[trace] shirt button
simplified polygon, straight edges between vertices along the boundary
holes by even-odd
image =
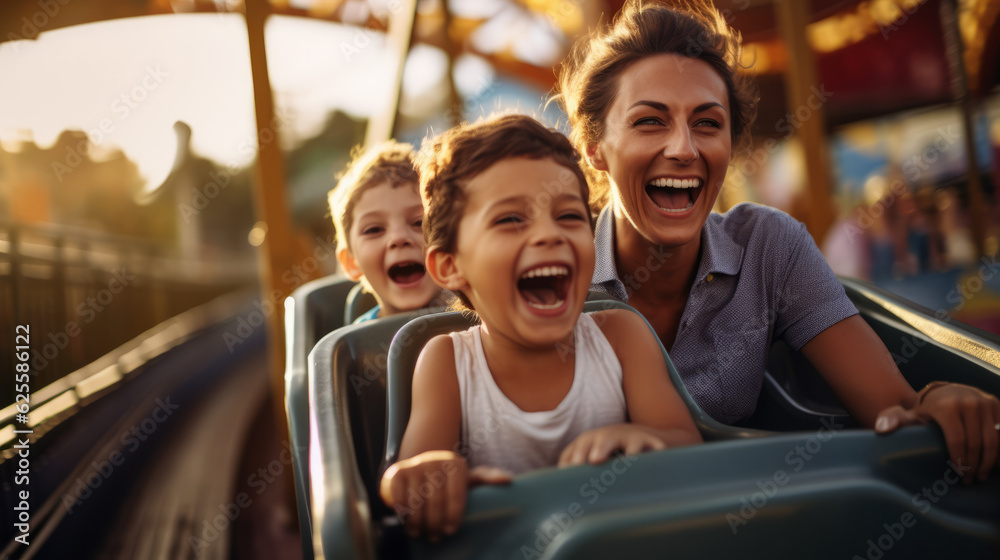
[[[706,282],[712,282],[714,278],[714,275],[710,273],[706,276]]]

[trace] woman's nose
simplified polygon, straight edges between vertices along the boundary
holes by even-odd
[[[693,140],[690,130],[686,127],[676,127],[668,136],[666,144],[662,152],[665,158],[674,160],[684,165],[692,163],[698,156],[698,152]]]

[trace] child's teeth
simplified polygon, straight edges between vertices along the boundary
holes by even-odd
[[[524,278],[545,277],[550,276],[561,276],[568,275],[569,271],[566,267],[558,266],[550,266],[546,267],[542,267],[530,270],[521,277]]]
[[[564,300],[559,300],[556,302],[548,305],[542,304],[533,303],[529,301],[526,302],[528,305],[534,308],[544,310],[555,309],[563,304]]]

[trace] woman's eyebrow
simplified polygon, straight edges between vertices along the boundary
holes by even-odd
[[[661,112],[670,112],[669,107],[665,104],[660,102],[647,100],[641,100],[632,104],[628,109],[628,111],[638,106],[647,106]],[[698,113],[706,111],[714,107],[719,107],[725,111],[725,107],[721,103],[715,102],[708,102],[700,105],[694,109],[693,113]]]
[[[665,104],[660,102],[647,100],[641,100],[632,104],[628,109],[630,110],[638,106],[647,106],[659,111],[664,112],[669,112],[669,107]]]
[[[698,106],[694,109],[693,113],[698,113],[706,111],[714,107],[719,107],[725,112],[727,112],[725,107],[721,103],[717,102],[708,102],[702,104]]]

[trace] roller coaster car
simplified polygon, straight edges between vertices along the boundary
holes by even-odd
[[[995,470],[987,482],[966,486],[957,481],[956,465],[949,464],[940,431],[934,426],[908,427],[885,437],[855,427],[817,372],[802,357],[779,346],[772,351],[756,414],[745,427],[724,426],[705,414],[690,398],[668,357],[668,368],[707,444],[619,458],[600,465],[544,469],[516,477],[509,486],[476,488],[471,491],[459,532],[437,544],[405,536],[397,517],[378,500],[377,483],[382,470],[396,459],[409,413],[410,381],[417,354],[430,337],[470,326],[462,314],[446,313],[418,317],[396,316],[335,330],[317,343],[308,356],[308,398],[289,392],[288,410],[296,456],[296,470],[305,554],[328,559],[422,558],[521,559],[792,557],[825,558],[1000,558],[1000,472]],[[859,281],[842,279],[848,295],[889,348],[909,382],[918,388],[933,378],[964,382],[1000,396],[1000,337],[973,328],[939,320],[930,311]],[[629,307],[616,302],[590,301],[584,311]],[[302,381],[300,372],[290,375],[289,388]],[[308,441],[308,469],[305,462],[304,441]]]

